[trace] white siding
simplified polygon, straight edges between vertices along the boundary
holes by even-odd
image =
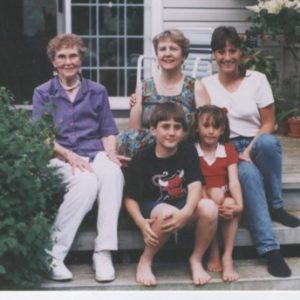
[[[240,33],[244,32],[251,24],[251,12],[245,9],[245,5],[252,5],[257,2],[254,0],[162,0],[163,4],[163,26],[165,29],[172,28],[181,28],[183,29],[187,27],[209,27],[214,28],[221,25],[231,26],[235,26]]]

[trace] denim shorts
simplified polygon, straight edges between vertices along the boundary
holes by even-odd
[[[176,200],[162,201],[157,200],[149,201],[145,202],[140,205],[141,212],[144,218],[149,218],[153,209],[158,205],[163,203],[168,204],[175,207],[179,209],[181,209],[185,206],[186,202],[186,197],[183,197]]]

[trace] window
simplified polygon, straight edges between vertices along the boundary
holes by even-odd
[[[72,27],[72,32],[81,36],[84,40],[88,50],[82,69],[83,75],[106,86],[110,96],[127,96],[135,90],[137,59],[140,54],[144,53],[144,0],[116,0],[112,1],[98,0],[73,0],[71,3]]]
[[[33,90],[36,86],[44,82],[50,78],[52,74],[52,68],[46,54],[47,41],[56,34],[57,27],[56,22],[56,0],[7,0],[5,1],[0,1],[0,46],[0,85],[6,87],[12,91],[16,98],[18,103],[31,102]]]

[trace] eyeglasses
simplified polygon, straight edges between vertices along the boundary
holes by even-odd
[[[69,55],[63,54],[59,54],[55,56],[55,59],[62,62],[66,62],[67,60],[74,61],[80,58],[79,54],[75,53]]]

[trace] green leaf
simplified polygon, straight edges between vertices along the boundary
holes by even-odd
[[[2,265],[0,265],[0,274],[3,274],[1,275],[6,274],[6,270],[4,266]]]

